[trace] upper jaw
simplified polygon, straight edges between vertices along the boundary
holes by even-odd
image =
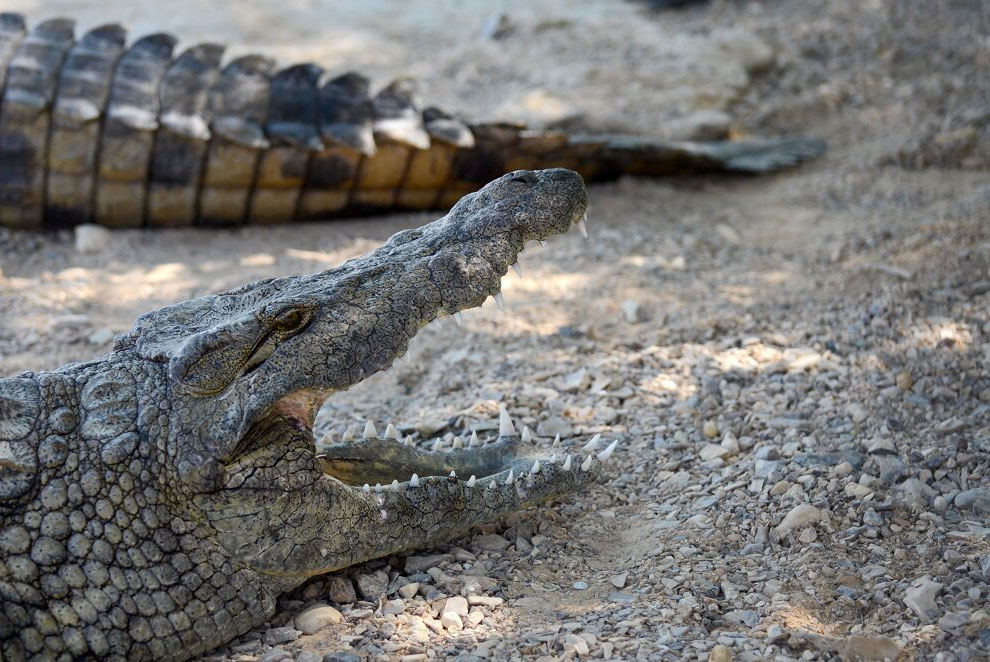
[[[541,214],[520,214],[518,203],[485,204],[486,189],[465,197],[448,215],[421,228],[400,232],[375,251],[346,263],[337,269],[305,279],[305,288],[318,300],[321,311],[307,332],[285,344],[285,352],[277,353],[245,380],[255,398],[244,415],[246,424],[276,403],[287,404],[294,393],[307,394],[308,416],[302,417],[310,424],[320,401],[334,392],[345,389],[387,367],[406,352],[409,342],[424,326],[443,316],[456,316],[461,311],[479,306],[501,292],[501,281],[528,241],[546,239],[574,228],[583,228],[588,199],[579,175],[562,170],[533,172],[537,179],[565,188]],[[299,371],[300,366],[320,366],[316,369]],[[362,351],[362,343],[372,348]]]
[[[312,320],[303,331],[281,343],[261,364],[234,379],[225,390],[208,398],[187,393],[187,412],[210,425],[187,421],[174,428],[187,439],[179,446],[189,451],[185,462],[179,461],[180,475],[195,491],[215,487],[221,464],[229,460],[254,422],[277,406],[293,405],[291,416],[301,427],[310,428],[319,399],[346,388],[387,367],[407,350],[409,340],[432,319],[480,305],[500,290],[502,278],[528,240],[543,240],[582,224],[588,197],[580,176],[564,169],[509,174],[461,200],[446,216],[419,229],[400,232],[372,253],[316,275],[265,282],[230,293],[231,299],[255,302],[226,324],[239,324],[254,334],[261,310],[269,310],[283,302],[309,302],[313,310]],[[199,366],[195,354],[181,365]],[[191,339],[181,349],[198,347]],[[200,335],[216,336],[212,328]]]

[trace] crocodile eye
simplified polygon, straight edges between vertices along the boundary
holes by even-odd
[[[283,333],[290,332],[297,330],[305,324],[307,317],[301,309],[289,309],[279,314],[273,322],[274,328]]]

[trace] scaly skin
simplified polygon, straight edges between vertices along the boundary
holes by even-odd
[[[421,228],[401,231],[374,252],[318,274],[268,280],[146,313],[101,360],[0,380],[0,655],[5,660],[83,657],[124,660],[183,659],[215,647],[264,621],[274,612],[277,596],[313,575],[428,544],[523,506],[573,491],[593,481],[611,448],[596,457],[534,457],[531,444],[522,445],[505,414],[495,443],[432,453],[400,442],[391,427],[381,439],[370,425],[364,439],[328,443],[316,454],[312,431],[314,415],[324,398],[390,366],[421,327],[440,316],[478,305],[499,292],[501,279],[527,240],[544,239],[582,223],[588,199],[579,174],[558,170],[511,172],[461,200],[446,216]]]
[[[307,63],[275,71],[273,62],[257,55],[238,58],[221,67],[222,47],[212,44],[193,45],[173,60],[174,36],[151,34],[125,48],[125,30],[114,24],[97,27],[75,42],[71,20],[46,20],[28,32],[21,16],[0,13],[0,225],[29,229],[96,222],[115,227],[222,225],[327,218],[391,210],[448,208],[464,195],[509,170],[570,167],[589,181],[612,180],[623,174],[657,176],[715,171],[757,173],[792,165],[822,152],[821,140],[794,138],[705,143],[670,142],[616,135],[570,135],[501,123],[470,125],[435,108],[418,110],[411,81],[399,79],[371,97],[366,78],[352,73],[323,81],[321,67]]]

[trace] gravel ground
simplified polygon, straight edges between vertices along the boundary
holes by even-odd
[[[525,252],[522,278],[505,278],[506,314],[485,307],[415,340],[408,361],[327,402],[322,424],[339,432],[368,418],[446,445],[456,436],[491,430],[499,402],[545,446],[557,433],[572,447],[598,432],[621,441],[608,482],[567,501],[531,508],[438,547],[320,577],[286,597],[274,619],[207,659],[316,661],[461,659],[984,660],[990,657],[990,120],[990,13],[981,2],[834,2],[808,3],[717,2],[678,12],[652,14],[635,5],[610,2],[507,4],[506,18],[486,31],[500,39],[450,38],[441,14],[405,18],[409,38],[383,30],[406,56],[441,34],[425,86],[450,107],[475,103],[487,117],[499,97],[506,112],[538,123],[649,132],[660,117],[673,135],[723,130],[735,135],[789,131],[821,135],[831,143],[826,157],[793,171],[766,178],[620,182],[592,189],[591,242],[572,235]],[[70,235],[34,236],[0,231],[0,373],[39,369],[98,355],[143,309],[261,277],[322,268],[368,249],[398,229],[428,220],[423,214],[371,220],[219,232],[121,232],[98,241],[97,253],[77,254]],[[529,47],[566,53],[535,72],[520,65]],[[377,50],[372,65],[424,75],[428,66],[414,57],[404,69]],[[459,13],[481,18],[491,11],[468,2]],[[371,14],[352,7],[345,14],[374,26]],[[633,65],[652,62],[648,78]]]

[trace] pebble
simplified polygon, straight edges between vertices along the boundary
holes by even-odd
[[[582,581],[577,581],[573,583],[573,588],[577,590],[586,590],[589,586],[588,582]]]
[[[399,588],[397,592],[401,597],[405,599],[409,599],[416,595],[421,585],[420,583],[416,582],[412,582]]]
[[[954,499],[954,505],[961,510],[973,510],[977,512],[990,513],[990,488],[985,487],[981,487],[959,492]]]
[[[285,626],[283,627],[271,628],[266,631],[264,637],[264,642],[270,646],[275,646],[279,644],[295,641],[302,633],[298,630],[292,627]]]
[[[706,438],[710,439],[714,439],[718,437],[720,433],[718,426],[715,422],[711,421],[706,421],[703,426],[703,433]]]
[[[875,492],[874,490],[868,486],[857,483],[847,483],[845,486],[844,491],[848,497],[859,499],[864,499]]]
[[[108,247],[112,239],[112,235],[111,231],[100,225],[86,223],[75,226],[74,233],[74,238],[75,248],[77,252],[85,254],[93,254],[102,252]]]
[[[906,606],[912,610],[922,619],[926,621],[931,621],[937,618],[940,612],[935,600],[940,594],[943,588],[942,584],[931,580],[929,577],[923,577],[913,583],[904,593],[903,600]]]
[[[510,546],[511,542],[499,534],[486,534],[477,536],[471,541],[475,548],[491,552],[499,552],[504,551]]]
[[[440,617],[440,622],[447,631],[459,631],[463,629],[463,623],[462,619],[458,614],[450,612],[443,612]]]
[[[753,610],[745,610],[737,609],[725,613],[724,618],[731,623],[741,624],[749,628],[754,628],[759,624],[760,620],[758,613]]]
[[[720,644],[713,647],[708,658],[709,662],[731,662],[732,658],[732,651],[728,646]]]
[[[801,504],[791,509],[775,529],[778,537],[782,538],[793,529],[804,527],[817,523],[822,520],[823,514],[821,510],[809,504]]]
[[[323,662],[361,662],[361,658],[355,653],[348,651],[334,651],[325,654],[323,657]]]
[[[946,613],[938,620],[938,624],[941,629],[947,631],[962,627],[970,622],[971,618],[971,614],[966,611],[955,611]]]
[[[316,603],[297,615],[295,619],[295,627],[305,635],[312,634],[332,624],[338,624],[342,622],[343,617],[339,611],[333,607],[322,603]]]
[[[466,598],[459,596],[455,596],[447,599],[442,610],[443,613],[454,613],[461,617],[466,617],[469,612],[469,604]]]
[[[280,662],[293,660],[293,657],[291,653],[281,648],[276,647],[269,650],[257,658],[257,662]]]
[[[621,589],[625,587],[629,572],[623,572],[625,573],[618,574],[611,577],[611,584],[617,588]]]
[[[393,599],[387,601],[382,608],[382,614],[390,614],[395,615],[403,613],[405,606],[403,599]]]
[[[368,601],[376,602],[380,596],[384,594],[387,588],[389,579],[386,572],[380,570],[375,572],[367,574],[359,574],[354,577],[358,592],[362,598]]]
[[[895,379],[896,386],[902,391],[905,392],[910,391],[913,385],[913,380],[909,372],[905,371],[900,371],[897,375]]]
[[[326,582],[326,591],[328,599],[338,604],[350,604],[358,601],[353,582],[346,577],[338,576],[331,576]]]
[[[641,305],[638,301],[631,299],[622,300],[621,307],[623,317],[627,323],[636,323],[641,321],[645,321],[644,312]]]
[[[708,461],[729,456],[729,451],[721,445],[708,443],[701,448],[698,453],[699,457],[704,461]],[[717,436],[717,429],[714,435]]]
[[[439,566],[443,563],[452,561],[455,557],[451,554],[433,554],[435,555],[415,556],[406,557],[405,561],[404,570],[408,574],[427,571],[430,568]]]
[[[868,410],[862,405],[858,403],[852,403],[847,406],[845,411],[850,417],[854,423],[861,423],[866,420],[869,415]]]
[[[844,659],[851,661],[849,662],[860,661],[864,662],[888,660],[894,662],[900,653],[900,646],[890,638],[879,635],[851,635],[846,638],[845,643]]]

